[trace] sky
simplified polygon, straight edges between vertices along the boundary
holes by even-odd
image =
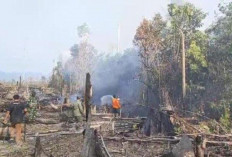
[[[136,30],[143,18],[152,18],[156,13],[160,13],[165,16],[167,15],[167,5],[172,1],[182,1],[180,0],[0,0],[0,71],[9,72],[36,72],[46,75],[50,74],[55,61],[57,61],[60,56],[68,56],[70,47],[78,42],[77,27],[83,23],[87,23],[90,29],[91,35],[90,41],[99,52],[109,53],[110,52],[117,47],[118,26],[120,25],[120,50],[122,51],[133,46],[132,42]],[[209,14],[204,22],[206,27],[210,25],[214,18],[214,12],[217,8],[218,4],[224,0],[184,0],[194,4]]]

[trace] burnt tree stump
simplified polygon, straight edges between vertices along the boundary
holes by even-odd
[[[161,133],[165,135],[173,135],[174,133],[174,127],[170,119],[170,115],[167,112],[154,110],[155,109],[151,109],[149,113],[146,121],[143,128],[145,135],[148,136],[155,134]]]
[[[82,157],[104,157],[103,150],[102,152],[101,146],[98,140],[97,131],[91,128],[90,129],[91,115],[91,105],[90,103],[92,95],[92,87],[90,78],[90,74],[88,72],[86,75],[85,98],[85,102],[86,114],[86,126],[84,132],[84,144],[83,148],[82,153],[81,152]]]
[[[35,148],[34,152],[32,156],[35,157],[45,157],[49,155],[45,154],[42,148],[42,146],[40,140],[40,136],[36,136]],[[52,156],[51,154],[50,156]]]

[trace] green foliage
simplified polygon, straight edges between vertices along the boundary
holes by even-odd
[[[190,33],[196,29],[202,26],[202,21],[206,16],[207,15],[200,10],[201,9],[196,8],[193,4],[187,3],[185,5],[181,6],[175,5],[177,4],[172,4],[168,5],[168,11],[171,18],[171,22],[173,27],[179,29],[181,29],[186,35],[186,33]]]
[[[183,132],[183,131],[180,125],[175,125],[174,128],[175,133],[178,134],[182,134]]]
[[[49,87],[51,87],[61,92],[62,89],[64,85],[64,81],[62,73],[63,73],[63,69],[62,64],[61,62],[57,62],[57,64],[53,69],[53,73],[50,79],[49,83]]]
[[[201,123],[200,123],[199,127],[203,130],[204,130],[205,133],[211,133],[211,130],[209,126],[207,125],[209,124]]]
[[[38,103],[36,99],[36,97],[31,96],[29,102],[28,114],[29,112],[28,117],[29,122],[32,122],[36,119],[38,111],[37,108]]]
[[[232,57],[231,53],[232,29],[232,2],[231,2],[227,5],[221,5],[220,4],[219,9],[221,12],[221,16],[212,24],[208,30],[207,28],[207,33],[210,39],[209,43],[209,47],[207,55],[208,66],[209,72],[208,91],[209,95],[207,96],[209,100],[210,97],[216,97],[217,99],[226,101],[227,103],[231,101],[232,93]],[[223,106],[225,104],[219,103],[221,104],[218,104]]]
[[[168,7],[169,17],[166,22],[160,15],[156,15],[152,20],[144,19],[138,28],[134,40],[134,44],[139,48],[139,52],[142,63],[142,68],[141,77],[146,84],[154,90],[153,94],[161,99],[162,99],[163,94],[162,90],[165,89],[170,97],[172,103],[177,104],[181,102],[181,68],[182,58],[181,53],[182,49],[181,44],[182,39],[185,39],[184,44],[186,51],[186,74],[187,94],[185,102],[192,108],[199,109],[199,102],[202,102],[215,119],[222,122],[224,126],[229,126],[229,117],[231,117],[231,113],[224,109],[224,103],[220,102],[223,100],[228,104],[231,100],[232,94],[232,38],[232,1],[227,5],[220,5],[219,8],[221,15],[215,21],[212,26],[204,32],[199,30],[206,15],[202,10],[197,8],[193,5],[188,3],[181,6],[174,4],[170,4]],[[183,33],[184,38],[181,37]]]
[[[38,111],[37,110],[36,106],[33,106],[29,108],[28,111],[29,114],[28,117],[29,122],[34,122],[37,116]]]
[[[229,130],[231,126],[231,120],[230,109],[228,106],[224,108],[224,113],[221,117],[220,120],[221,124]]]
[[[206,14],[188,2],[187,4],[180,6],[173,4],[168,5],[169,16],[170,14],[168,21],[164,21],[162,17],[158,14],[151,20],[144,19],[138,28],[134,40],[134,44],[139,48],[144,70],[141,77],[146,84],[153,89],[153,93],[159,97],[161,105],[163,103],[169,102],[169,96],[172,103],[179,103],[182,95],[181,88],[181,50],[180,46],[181,38],[180,34],[183,32],[185,36],[185,46],[187,50],[187,77],[190,76],[190,80],[187,80],[187,85],[193,79],[192,83],[190,87],[196,86],[204,88],[202,83],[205,76],[204,70],[208,66],[205,56],[207,49],[207,35],[197,29],[202,26],[202,21],[206,16]],[[196,89],[195,93],[201,94]],[[166,25],[169,21],[171,25]],[[199,80],[200,84],[196,84]],[[167,94],[165,95],[165,90]]]
[[[196,45],[196,41],[192,41],[190,45],[190,47],[188,51],[187,50],[187,55],[189,60],[190,68],[193,72],[199,72],[200,68],[202,67],[206,68],[207,67],[207,63],[204,55],[203,55],[201,50],[199,46]]]
[[[154,18],[151,20],[144,19],[138,28],[137,28],[133,43],[139,48],[139,55],[141,59],[142,65],[142,69],[141,74],[139,79],[146,87],[146,99],[148,99],[148,95],[147,97],[149,91],[155,94],[157,94],[159,89],[159,83],[160,78],[159,76],[161,75],[159,66],[166,63],[168,61],[166,60],[161,60],[162,57],[167,57],[165,53],[164,55],[163,53],[166,48],[165,42],[166,30],[166,20],[165,22],[160,14],[156,14]],[[160,84],[164,84],[165,83],[160,83]],[[157,102],[160,100],[156,100]],[[167,73],[163,73],[166,74],[167,76]],[[163,81],[165,81],[164,78]],[[145,101],[148,102],[148,100]]]

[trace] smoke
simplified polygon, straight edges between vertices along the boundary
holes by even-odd
[[[140,63],[139,62],[138,52],[134,49],[127,49],[123,54],[107,55],[109,56],[105,55],[98,56],[96,60],[96,64],[93,71],[94,71],[92,77],[92,81],[94,93],[94,97],[93,98],[95,103],[99,104],[100,102],[100,98],[105,95],[115,95],[119,96],[123,104],[133,104],[137,102],[138,102],[139,97],[140,93],[140,83],[135,79],[139,72]]]
[[[67,85],[70,87],[68,91],[72,91],[71,95],[81,94],[81,96],[84,92],[85,74],[90,71],[93,88],[93,102],[96,104],[100,104],[100,100],[102,96],[107,95],[115,95],[119,96],[123,104],[135,104],[139,102],[140,94],[140,84],[136,79],[140,71],[140,65],[138,53],[135,49],[128,49],[123,52],[125,53],[111,53],[111,55],[103,54],[96,54],[94,50],[91,45],[87,45],[85,44],[83,49],[83,44],[75,45],[70,49],[71,54],[68,59],[65,57],[60,57],[63,59],[62,64],[62,75]],[[73,87],[69,86],[71,83]],[[90,57],[92,59],[86,59]]]

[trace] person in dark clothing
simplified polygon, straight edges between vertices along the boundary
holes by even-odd
[[[11,137],[15,137],[15,140],[17,144],[21,145],[22,143],[22,132],[24,120],[25,115],[27,112],[27,105],[23,104],[20,103],[20,99],[19,95],[14,95],[13,97],[14,101],[13,104],[12,104],[8,107],[4,121],[5,125],[7,123],[8,119],[10,119],[11,125],[10,129],[10,133]]]

